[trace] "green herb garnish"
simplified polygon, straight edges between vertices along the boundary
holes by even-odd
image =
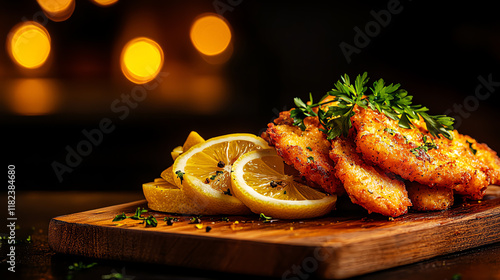
[[[393,136],[398,132],[390,128],[385,128],[384,131],[389,133],[389,134]]]
[[[68,273],[66,277],[67,280],[72,280],[76,274],[78,274],[80,271],[85,270],[91,268],[96,265],[98,264],[96,263],[85,264],[82,262],[80,262],[76,263],[76,262],[71,265],[68,266]]]
[[[420,105],[412,105],[412,96],[405,90],[400,88],[400,84],[390,84],[386,86],[384,80],[380,79],[374,82],[369,90],[366,86],[369,79],[366,72],[357,76],[353,84],[351,84],[348,74],[342,75],[340,80],[335,83],[335,88],[330,91],[323,97],[319,103],[313,103],[312,95],[310,95],[309,106],[299,98],[295,98],[294,102],[297,107],[291,111],[291,116],[294,121],[294,125],[298,126],[304,131],[306,127],[303,121],[306,117],[313,116],[318,117],[320,122],[324,129],[320,129],[328,136],[326,137],[330,140],[340,136],[347,136],[350,128],[352,127],[351,118],[355,113],[353,109],[355,105],[365,108],[369,108],[383,113],[388,117],[397,121],[399,126],[406,129],[414,127],[412,120],[419,120],[420,116],[424,120],[431,135],[439,138],[441,135],[448,139],[453,139],[452,132],[454,119],[444,115],[438,115],[432,116],[427,114],[428,108]],[[325,110],[320,106],[325,105],[336,102]],[[332,96],[333,100],[321,102],[328,96]],[[318,114],[312,109],[318,107]]]
[[[124,278],[123,274],[116,272],[112,272],[114,273],[103,275],[102,274],[101,279],[122,279]]]
[[[137,207],[137,208],[134,215],[132,216],[128,216],[124,213],[115,216],[113,220],[112,219],[113,222],[118,221],[124,220],[128,218],[135,220],[143,220],[143,224],[144,222],[146,226],[151,226],[156,227],[157,225],[157,221],[155,217],[151,215],[149,217],[145,218],[146,217],[141,217],[142,214],[147,212],[149,211],[140,207]]]
[[[149,211],[145,209],[141,209],[139,206],[136,210],[135,214],[134,215],[129,217],[130,218],[136,220],[142,219],[141,218],[142,213],[145,213]]]
[[[472,147],[473,143],[468,141],[467,139],[466,141],[469,145],[469,147],[470,151],[474,154],[472,155],[476,155],[477,151],[477,150]]]
[[[148,226],[156,227],[158,223],[156,219],[153,215],[150,214],[145,220],[144,218],[144,221],[147,227]]]
[[[307,163],[312,163],[310,162],[314,163],[314,157],[310,156],[311,157],[307,157]]]
[[[201,224],[201,219],[202,215],[197,215],[199,216],[194,216],[190,219],[190,223],[193,224]]]
[[[174,222],[178,222],[178,218],[170,217],[165,217],[164,220],[168,226],[172,226]]]
[[[259,216],[259,220],[261,220],[265,223],[267,223],[271,221],[272,219],[272,217],[268,216],[267,216],[263,213],[262,212]]]
[[[305,148],[308,149],[310,151],[312,151],[312,148],[308,146],[308,147]]]
[[[114,219],[113,218],[112,222],[119,221],[126,219],[128,217],[124,214],[126,213],[121,213],[123,214],[116,215]]]
[[[75,263],[72,265],[68,266],[68,269],[71,270],[76,271],[90,268],[98,264],[96,263],[85,264],[82,262],[78,262],[80,263]]]
[[[184,178],[182,177],[186,174],[180,170],[176,170],[178,171],[175,171],[176,176],[180,179],[180,183],[182,184]]]
[[[430,142],[427,142],[427,136],[423,135],[422,136],[423,145],[417,147],[410,150],[415,156],[419,157],[420,155],[420,151],[422,151],[426,153],[430,150],[433,149],[438,149],[438,146],[437,146],[432,138],[431,137]]]

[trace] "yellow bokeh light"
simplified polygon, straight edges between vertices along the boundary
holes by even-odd
[[[117,0],[93,0],[93,2],[101,6],[108,6],[113,4],[119,1]]]
[[[75,7],[75,0],[36,0],[48,18],[54,21],[58,22],[66,20],[71,16],[74,11]]]
[[[15,81],[14,81],[10,90],[9,107],[14,113],[22,115],[46,115],[54,112],[57,106],[58,101],[57,88],[53,81],[45,79],[20,79]]]
[[[194,22],[191,28],[190,35],[191,40],[196,49],[203,54],[211,56],[220,54],[227,48],[231,40],[231,31],[228,24],[220,16],[209,14],[200,17]]]
[[[23,67],[31,69],[39,68],[41,66],[46,62],[51,50],[51,42],[50,35],[44,27],[35,22],[28,22],[21,24],[14,27],[9,34],[7,42],[7,47],[9,54],[14,62]]]
[[[126,78],[137,84],[141,84],[146,83],[154,79],[160,71],[163,65],[163,52],[160,46],[154,41],[145,37],[139,37],[128,42],[122,50],[120,61],[122,71]]]

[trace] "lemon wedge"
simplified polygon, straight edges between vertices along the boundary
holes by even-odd
[[[275,149],[262,149],[248,152],[240,157],[233,163],[231,176],[232,188],[235,196],[239,199],[255,213],[263,213],[274,218],[289,219],[296,219],[311,218],[325,215],[331,211],[335,205],[337,199],[336,195],[330,195],[320,192],[301,183],[295,181],[293,176],[286,175],[284,172],[284,164],[282,158],[277,155]]]
[[[201,208],[220,214],[227,214],[240,215],[252,213],[240,200],[234,196],[231,184],[231,168],[233,163],[242,155],[250,151],[269,148],[267,142],[263,139],[252,134],[231,134],[217,137],[216,137],[195,145],[183,153],[175,160],[172,172],[176,185]]]
[[[186,196],[183,191],[176,186],[164,180],[160,182],[151,182],[143,184],[143,192],[145,197],[148,202],[148,207],[152,210],[156,211],[180,214],[205,215],[212,215],[217,213],[215,213],[199,207],[194,201]]]
[[[203,137],[200,136],[197,132],[193,131],[191,131],[184,143],[183,146],[178,146],[173,149],[171,153],[172,158],[175,162],[175,160],[179,155],[188,150],[193,146],[199,143],[201,143],[205,141]]]

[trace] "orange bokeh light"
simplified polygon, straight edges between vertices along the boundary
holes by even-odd
[[[217,15],[207,14],[196,19],[191,28],[190,35],[191,40],[196,49],[202,54],[212,56],[220,54],[227,48],[231,41],[231,31],[227,22]]]
[[[146,83],[154,79],[160,71],[163,65],[163,52],[160,46],[154,41],[145,37],[139,37],[128,42],[124,47],[121,54],[120,61],[121,68],[123,73],[127,79],[137,84],[141,84]]]
[[[72,15],[75,9],[75,0],[36,0],[44,12],[47,17],[53,21],[58,22],[66,20]]]
[[[109,6],[116,3],[117,2],[119,1],[117,0],[91,0],[95,3],[100,6]]]
[[[17,64],[23,67],[30,69],[38,68],[46,62],[51,50],[51,40],[48,31],[42,26],[36,22],[28,21],[28,22],[20,24],[14,27],[9,34],[7,41],[7,46],[8,52],[12,60]]]
[[[43,79],[20,79],[14,81],[10,90],[8,103],[11,110],[13,112],[20,115],[46,115],[54,112],[57,106],[58,101],[57,88],[54,81]]]

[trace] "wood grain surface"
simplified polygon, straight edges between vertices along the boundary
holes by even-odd
[[[338,210],[323,218],[304,220],[275,220],[269,224],[259,220],[257,216],[229,216],[229,221],[223,221],[221,216],[201,216],[202,225],[200,229],[189,221],[192,216],[181,216],[151,211],[142,216],[153,214],[159,222],[157,227],[146,227],[141,221],[129,219],[117,222],[111,222],[115,216],[124,212],[130,217],[138,206],[148,208],[145,200],[107,207],[53,218],[49,226],[49,244],[56,252],[108,259],[158,263],[170,265],[239,273],[279,277],[283,279],[306,279],[310,275],[323,278],[340,279],[416,262],[438,256],[500,241],[500,187],[490,187],[486,196],[480,201],[457,203],[449,211],[412,213],[390,220],[386,217],[355,210]],[[163,217],[176,217],[180,220],[169,226],[163,221]]]

